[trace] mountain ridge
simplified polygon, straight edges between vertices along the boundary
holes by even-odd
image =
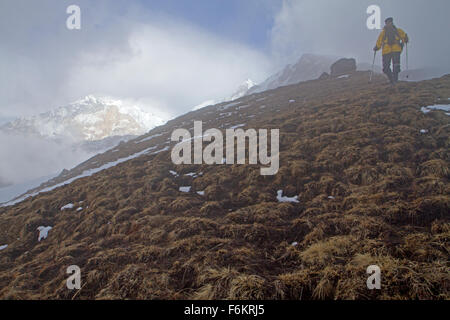
[[[37,181],[42,181],[41,177],[54,176],[57,172],[89,158],[97,153],[103,152],[115,146],[121,142],[129,140],[145,133],[156,126],[163,124],[165,120],[145,110],[140,106],[112,98],[89,95],[72,103],[34,116],[22,117],[15,119],[0,126],[0,140],[3,148],[8,157],[3,159],[4,166],[0,173],[0,180],[9,181],[8,185],[0,183],[0,203],[17,196],[16,192],[22,193],[37,186]],[[28,172],[28,177],[23,174],[16,174],[22,170],[27,171],[26,167],[38,167],[37,172]],[[30,150],[36,150],[33,159],[29,159]],[[56,160],[55,156],[60,156]]]
[[[66,137],[70,138],[76,141],[98,141],[113,136],[139,135],[144,133],[154,127],[163,123],[163,120],[150,113],[143,112],[139,107],[131,105],[124,105],[122,101],[104,97],[97,97],[91,95],[65,106],[63,106],[35,116],[21,117],[5,124],[0,127],[0,130],[8,133],[23,134],[34,134],[47,138],[62,139]]]
[[[277,88],[283,86],[299,83],[299,82],[317,79],[321,74],[325,72],[329,73],[331,65],[339,59],[339,57],[314,54],[303,54],[296,63],[287,65],[280,71],[272,75],[261,83],[254,86],[247,91],[247,94],[255,93]]]

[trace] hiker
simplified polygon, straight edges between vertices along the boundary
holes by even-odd
[[[385,20],[385,25],[381,33],[378,38],[377,42],[373,50],[376,52],[382,48],[383,71],[387,76],[392,84],[395,84],[398,80],[398,75],[400,71],[400,59],[401,53],[405,44],[409,42],[409,39],[406,33],[400,28],[396,28],[393,23],[393,19],[394,18],[390,17]],[[391,60],[393,64],[393,72],[391,69]]]

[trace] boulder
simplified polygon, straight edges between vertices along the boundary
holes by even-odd
[[[342,58],[335,62],[331,67],[331,77],[333,78],[349,74],[356,71],[357,67],[356,66],[356,60],[352,58]]]

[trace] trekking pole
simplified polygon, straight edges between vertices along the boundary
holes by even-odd
[[[374,51],[373,63],[372,64],[370,76],[369,83],[373,82],[372,81],[373,74],[374,70],[374,67],[376,55],[376,53],[378,52]]]
[[[408,41],[406,44],[406,69],[407,73],[406,78],[409,78],[409,68],[408,53]]]

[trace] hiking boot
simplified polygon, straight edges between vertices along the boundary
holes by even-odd
[[[388,76],[389,82],[392,86],[393,85],[396,83],[394,77],[391,75]]]
[[[393,73],[389,70],[383,72],[386,74],[386,75],[388,79],[391,84],[394,84],[394,78]]]
[[[394,83],[397,83],[398,82],[399,74],[398,72],[394,72],[393,75],[393,79]]]

